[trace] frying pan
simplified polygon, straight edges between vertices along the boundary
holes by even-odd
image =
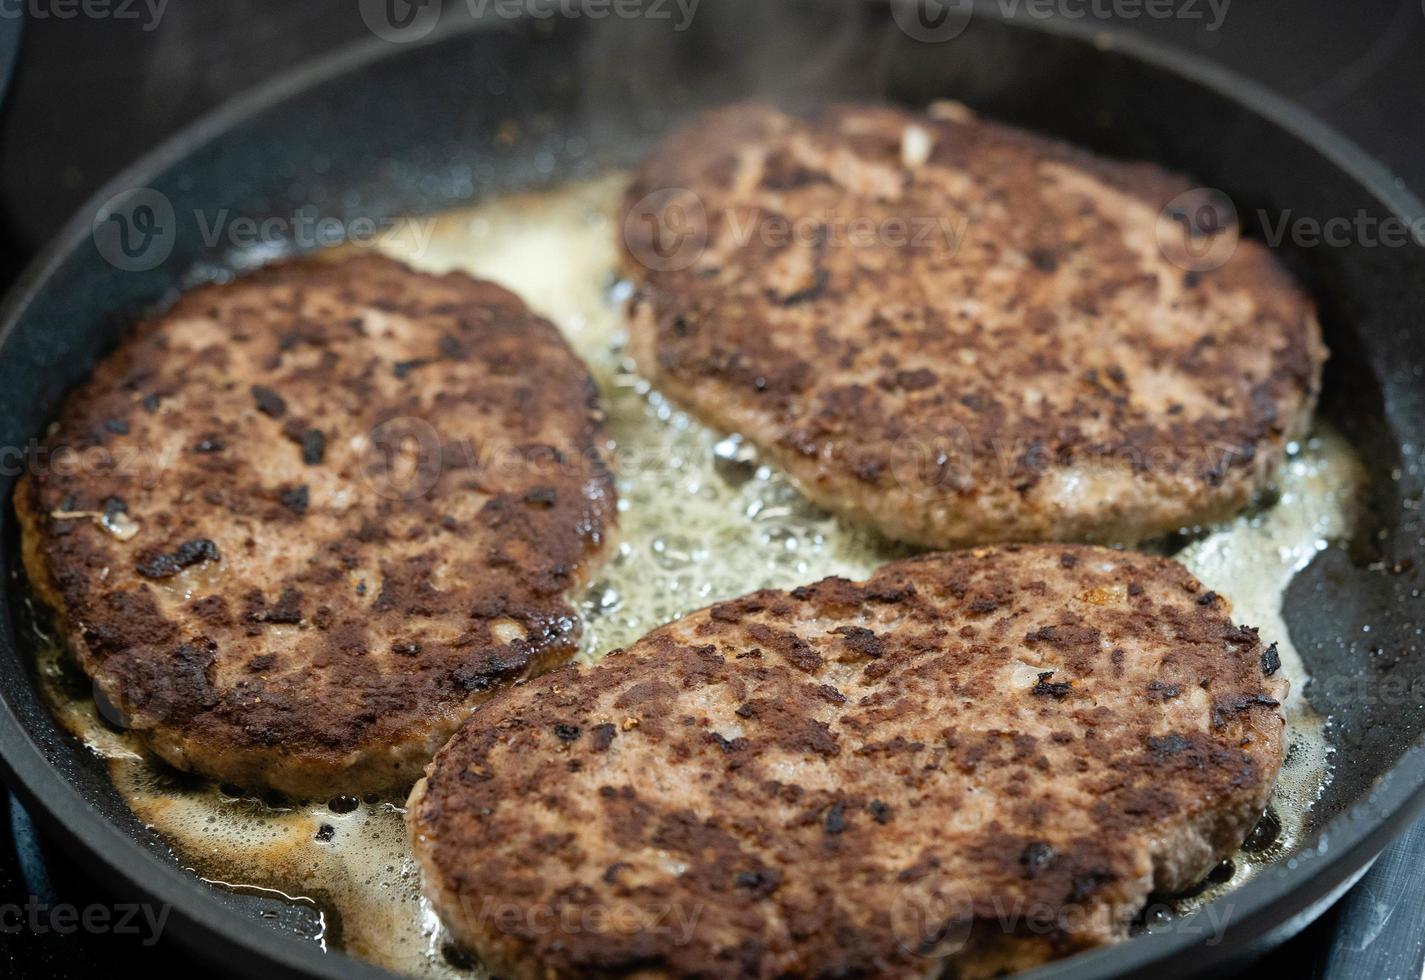
[[[1143,42],[1104,36],[1055,20],[1003,18],[981,7],[950,41],[920,38],[905,6],[865,0],[715,0],[680,30],[670,20],[553,12],[552,16],[474,19],[453,4],[428,36],[378,39],[292,74],[220,110],[142,160],[98,194],[26,273],[0,312],[0,447],[25,447],[137,314],[169,299],[182,287],[308,245],[295,234],[242,250],[204,236],[216,216],[314,215],[347,223],[442,209],[509,189],[545,185],[631,163],[668,127],[700,106],[757,95],[795,106],[832,98],[874,97],[919,104],[950,95],[992,116],[1064,137],[1111,155],[1158,160],[1230,195],[1241,215],[1323,222],[1333,218],[1425,228],[1425,208],[1357,149],[1300,111],[1233,75]],[[1165,978],[1237,965],[1300,929],[1348,887],[1425,801],[1425,658],[1417,633],[1425,608],[1416,571],[1425,565],[1420,505],[1425,476],[1425,249],[1414,239],[1390,245],[1358,234],[1339,244],[1314,246],[1289,235],[1276,251],[1316,296],[1332,350],[1321,413],[1353,440],[1371,471],[1369,511],[1351,549],[1327,548],[1296,578],[1284,599],[1291,634],[1315,677],[1305,694],[1329,718],[1337,765],[1297,850],[1206,910],[1134,939],[1044,968],[1035,975],[1092,978],[1148,971]],[[313,943],[301,914],[202,885],[123,805],[97,759],[58,728],[39,697],[23,632],[13,512],[0,519],[8,595],[0,616],[0,751],[8,779],[47,828],[123,898],[172,905],[167,934],[224,970],[248,975],[372,978],[388,974]],[[116,255],[97,226],[141,200],[172,208],[147,224],[154,249]],[[9,451],[0,488],[7,500],[18,468]],[[1227,924],[1218,938],[1205,913]]]

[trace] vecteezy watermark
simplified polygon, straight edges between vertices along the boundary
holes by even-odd
[[[171,201],[162,193],[150,188],[142,187],[123,191],[106,201],[96,212],[92,226],[92,237],[101,256],[113,266],[125,271],[144,271],[157,267],[171,254],[177,235],[177,220]]]
[[[1425,216],[1408,220],[1395,215],[1377,215],[1361,209],[1349,214],[1330,215],[1300,214],[1288,208],[1277,212],[1262,208],[1242,217],[1227,193],[1215,188],[1200,187],[1184,191],[1166,204],[1157,216],[1155,235],[1160,252],[1168,261],[1189,272],[1203,272],[1224,266],[1236,252],[1245,232],[1273,249],[1288,246],[1299,249],[1360,247],[1365,248],[1398,248],[1425,245]]]
[[[627,936],[652,935],[667,937],[672,944],[682,947],[691,941],[703,910],[701,905],[684,906],[676,903],[637,901],[572,901],[554,904],[507,901],[487,896],[461,896],[467,919],[472,918],[502,934],[527,938],[538,936],[604,934]]]
[[[1003,18],[1027,17],[1033,19],[1093,20],[1131,23],[1141,19],[1197,21],[1209,32],[1218,31],[1225,20],[1232,0],[992,0],[995,11]],[[973,16],[974,0],[892,0],[893,19],[902,32],[916,40],[928,43],[944,42],[956,38],[966,30]]]
[[[1041,19],[1058,18],[1070,20],[1135,21],[1139,19],[1201,21],[1206,31],[1217,31],[1225,21],[1232,0],[995,0],[996,5],[1003,14],[1010,17],[1020,15]]]
[[[681,188],[663,188],[645,195],[628,210],[624,220],[623,235],[630,254],[650,271],[658,272],[681,271],[694,265],[704,253],[709,242],[709,217],[702,199],[692,191]]]
[[[974,909],[968,893],[960,883],[932,873],[928,878],[907,884],[898,889],[890,907],[892,931],[902,950],[912,955],[929,959],[946,959],[962,951],[970,938],[975,920]]]
[[[700,196],[684,188],[666,188],[649,193],[630,207],[624,218],[623,235],[629,254],[652,272],[682,271],[696,264],[711,247],[714,229],[721,231],[721,245],[740,251],[755,242],[765,251],[777,251],[793,245],[821,250],[848,248],[933,249],[954,254],[969,227],[969,216],[957,214],[843,214],[831,208],[789,216],[756,208],[731,208],[711,216]]]
[[[94,20],[141,21],[141,29],[146,32],[155,30],[164,14],[169,0],[0,0],[0,19],[16,19],[24,17],[39,21],[85,19]]]
[[[900,886],[891,903],[891,922],[896,942],[905,953],[931,961],[955,957],[980,936],[1058,936],[1079,934],[1107,927],[1112,913],[1109,903],[1092,901],[1092,882],[1086,882],[1089,892],[1081,897],[1050,902],[1007,893],[974,892],[964,882],[938,871]],[[1148,920],[1167,923],[1152,930],[1201,937],[1204,946],[1220,945],[1236,910],[1232,902],[1211,902],[1192,915],[1177,915],[1171,904],[1155,900],[1140,913]],[[1055,858],[1053,848],[1042,843],[1026,847],[1024,862],[1052,862]]]
[[[1223,192],[1214,188],[1193,188],[1178,195],[1168,202],[1160,212],[1155,223],[1155,237],[1160,252],[1169,262],[1189,272],[1202,272],[1221,267],[1235,254],[1240,240],[1240,228],[1236,209],[1231,199]]]
[[[1379,216],[1360,210],[1350,215],[1340,215],[1325,217],[1296,215],[1290,208],[1275,215],[1263,208],[1255,212],[1263,240],[1273,248],[1286,244],[1301,248],[1331,247],[1398,248],[1413,245],[1425,246],[1425,216],[1409,221],[1397,216]]]
[[[690,28],[701,0],[358,0],[360,15],[367,28],[378,37],[394,43],[411,43],[429,36],[444,19],[462,15],[472,20],[497,19],[511,20],[518,19],[582,18],[591,20],[616,19],[639,19],[669,22],[674,31],[681,32]]]
[[[276,254],[311,250],[340,244],[362,248],[397,248],[402,254],[419,258],[426,251],[437,223],[432,217],[339,217],[323,214],[307,206],[286,214],[244,214],[228,209],[196,209],[181,215],[166,195],[152,188],[142,187],[122,191],[100,206],[92,222],[92,237],[99,254],[114,267],[126,271],[145,271],[157,267],[170,256],[182,230],[194,232],[205,249],[226,247],[231,252],[251,251]]]
[[[151,947],[160,940],[171,911],[171,906],[142,903],[93,904],[78,906],[68,903],[47,903],[32,895],[23,903],[0,903],[0,934],[17,935],[27,932],[36,935],[54,934],[67,935],[76,933],[139,936],[144,947]]]
[[[972,16],[973,0],[892,0],[892,17],[902,32],[915,40],[927,43],[937,43],[951,40],[960,35],[969,25]]]
[[[398,248],[402,254],[417,258],[424,254],[434,233],[435,218],[396,217],[380,218],[368,217],[340,218],[322,215],[310,210],[301,210],[288,215],[266,215],[259,217],[234,213],[226,208],[211,212],[193,210],[192,218],[205,247],[210,249],[225,245],[234,249],[263,248],[295,248],[302,251],[339,245],[367,248]]]
[[[121,445],[112,448],[104,445],[51,445],[32,438],[24,446],[0,446],[0,476],[16,477],[26,473],[36,475],[51,473],[60,476],[124,474],[148,489],[155,486],[162,473],[173,461],[150,447]]]

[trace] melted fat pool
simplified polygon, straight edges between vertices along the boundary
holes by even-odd
[[[696,608],[758,588],[788,588],[832,574],[862,579],[880,564],[909,553],[816,510],[736,436],[725,437],[697,423],[647,386],[625,355],[613,218],[622,180],[612,176],[543,193],[512,196],[432,219],[429,238],[403,235],[382,245],[395,256],[428,271],[464,270],[506,285],[559,325],[588,364],[603,394],[620,495],[621,545],[579,601],[586,621],[580,658],[588,661]],[[175,776],[151,763],[133,739],[103,722],[85,681],[49,644],[40,643],[40,669],[51,704],[65,725],[108,762],[116,787],[140,818],[159,832],[195,873],[219,886],[280,897],[323,910],[319,942],[329,938],[351,952],[402,973],[432,977],[469,976],[483,972],[456,953],[419,889],[419,874],[406,842],[400,801],[369,800],[337,805],[260,800]],[[1208,531],[1177,555],[1208,586],[1233,599],[1237,621],[1259,625],[1265,642],[1276,642],[1294,691],[1287,703],[1292,742],[1271,809],[1282,828],[1274,843],[1238,854],[1212,887],[1174,905],[1183,911],[1245,881],[1264,863],[1293,850],[1308,811],[1330,776],[1322,721],[1310,712],[1299,692],[1307,675],[1279,613],[1283,589],[1318,551],[1349,533],[1363,471],[1344,440],[1325,428],[1294,452],[1279,480],[1280,500],[1271,508]]]

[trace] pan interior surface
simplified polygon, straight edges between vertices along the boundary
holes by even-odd
[[[721,3],[707,6],[683,32],[662,21],[559,19],[499,24],[405,48],[386,48],[348,70],[311,78],[184,147],[185,156],[148,163],[125,185],[153,187],[181,215],[169,253],[149,269],[120,269],[103,261],[84,226],[54,256],[41,281],[10,308],[0,369],[11,395],[0,412],[5,445],[25,447],[54,415],[60,398],[112,346],[136,313],[161,303],[185,283],[229,276],[256,262],[311,247],[298,220],[259,249],[204,239],[217,210],[245,216],[300,215],[335,219],[354,236],[363,221],[394,229],[393,217],[449,210],[501,194],[584,179],[633,162],[670,124],[705,105],[754,96],[801,106],[832,98],[887,98],[912,104],[952,96],[991,116],[1075,140],[1104,153],[1157,160],[1229,192],[1241,215],[1389,215],[1388,204],[1345,172],[1334,146],[1320,147],[1208,86],[1082,38],[977,18],[955,39],[937,44],[916,40],[877,4],[791,4]],[[1300,570],[1285,593],[1284,621],[1314,680],[1301,694],[1326,721],[1326,739],[1345,760],[1309,812],[1292,852],[1232,897],[1239,914],[1226,933],[1243,939],[1302,910],[1284,898],[1379,827],[1421,783],[1420,759],[1406,753],[1425,727],[1418,642],[1420,537],[1423,354],[1415,332],[1425,316],[1425,257],[1418,246],[1297,248],[1285,242],[1278,251],[1318,300],[1332,353],[1320,416],[1352,446],[1369,474],[1352,548],[1327,547]],[[13,574],[3,653],[10,660],[4,698],[50,772],[24,779],[34,796],[43,778],[61,778],[99,819],[123,831],[155,866],[181,861],[125,806],[101,760],[62,732],[40,697],[15,563],[14,516],[7,509],[5,558]],[[316,906],[269,893],[213,890],[211,898],[233,912],[221,926],[232,944],[294,971],[351,976],[352,963],[325,951],[342,946],[342,926]],[[1209,937],[1171,930],[1050,969],[1108,976]],[[201,945],[222,916],[196,913],[180,936]],[[167,895],[172,878],[155,871],[138,888]],[[77,825],[90,817],[62,811],[51,816]],[[455,952],[437,951],[457,971],[465,966]],[[1214,957],[1232,953],[1230,941],[1208,951]]]

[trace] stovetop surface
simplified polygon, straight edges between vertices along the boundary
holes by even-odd
[[[369,37],[352,0],[228,0],[224,4],[150,3],[133,19],[46,16],[61,6],[54,0],[31,2],[18,71],[0,116],[0,285],[8,284],[31,256],[102,182],[163,138],[228,96],[341,45]],[[1425,6],[1423,0],[1362,0],[1345,6],[1332,0],[1218,0],[1174,5],[1184,15],[1164,18],[1142,14],[1147,5],[1059,0],[1063,12],[1087,11],[1095,26],[1146,35],[1221,62],[1307,107],[1374,155],[1419,196],[1425,195]],[[124,977],[157,969],[192,970],[195,963],[161,938],[160,910],[139,914],[113,904],[74,860],[45,842],[16,801],[0,792],[0,975],[16,978]],[[1321,976],[1327,951],[1344,925],[1340,906],[1255,967],[1294,977]]]

